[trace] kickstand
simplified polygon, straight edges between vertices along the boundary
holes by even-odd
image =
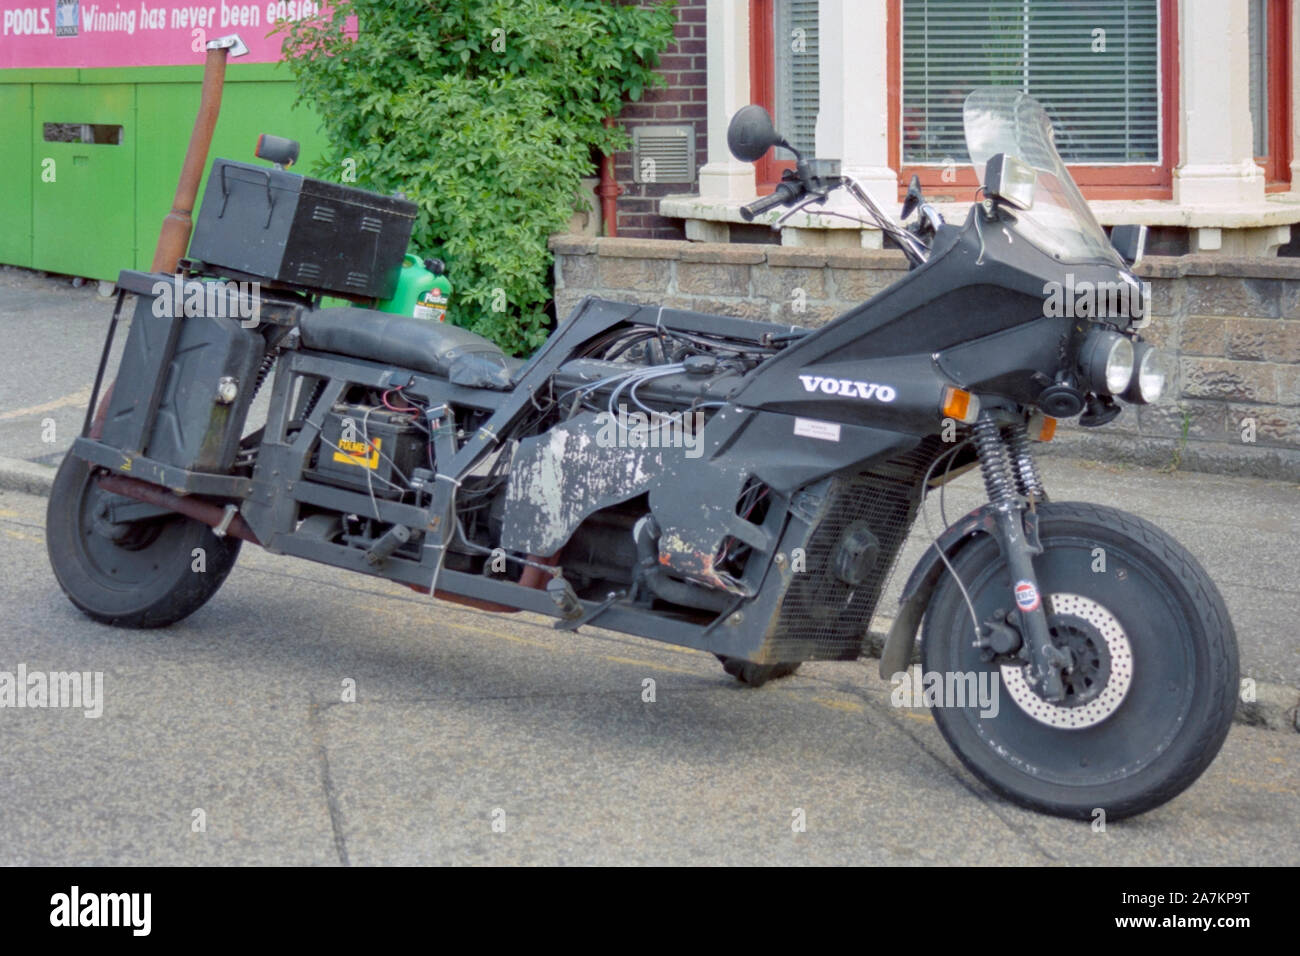
[[[617,592],[611,592],[604,602],[574,620],[556,620],[552,627],[557,630],[576,631],[580,626],[590,623],[611,607],[622,596]]]

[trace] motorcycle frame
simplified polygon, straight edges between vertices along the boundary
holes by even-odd
[[[531,611],[560,619],[557,628],[598,621],[601,627],[763,663],[784,587],[764,587],[769,574],[790,576],[775,559],[808,539],[820,497],[834,477],[876,469],[938,434],[942,393],[947,386],[998,397],[1012,421],[1061,368],[1073,368],[1079,342],[1094,322],[1043,316],[1043,286],[1069,268],[1082,280],[1116,280],[1119,270],[1104,263],[1063,264],[1013,235],[1014,214],[998,209],[990,217],[976,206],[963,226],[942,228],[927,262],[867,302],[796,340],[745,376],[725,412],[713,416],[705,433],[706,456],[692,474],[673,475],[677,495],[709,504],[723,533],[736,505],[707,469],[710,462],[738,462],[775,492],[769,515],[757,532],[766,557],[744,575],[753,597],[740,596],[706,623],[686,621],[639,606],[580,599],[566,611],[548,591],[517,582],[446,568],[442,557],[455,532],[453,489],[519,420],[565,364],[595,338],[620,326],[640,324],[766,343],[793,327],[658,307],[615,303],[588,297],[516,374],[510,392],[456,385],[444,377],[302,347],[285,348],[277,359],[268,421],[251,478],[184,470],[140,455],[163,382],[155,382],[152,406],[140,420],[136,448],[108,446],[93,433],[91,411],[71,453],[147,487],[116,484],[113,491],[186,513],[179,499],[189,499],[189,513],[226,531],[232,527],[268,550],[380,577],[492,609]],[[438,473],[429,505],[407,504],[303,479],[325,418],[350,386],[385,390],[399,386],[435,405],[459,406],[489,413],[488,421],[457,447],[449,427],[434,442]],[[425,536],[420,561],[394,556],[374,567],[360,549],[320,539],[297,525],[301,505],[347,514],[376,514],[378,521],[420,529]],[[896,650],[909,640],[934,582],[936,554],[926,553],[904,596],[904,609],[889,645]],[[264,294],[258,333],[281,342],[311,304],[299,296]],[[91,400],[94,409],[125,294],[147,295],[162,274],[123,273]],[[887,384],[895,396],[891,402],[848,399],[808,385],[803,377]],[[841,440],[792,449],[791,422],[803,417],[838,426]],[[324,383],[302,429],[289,435],[296,395],[316,383]],[[910,476],[915,506],[927,492],[918,466]],[[956,554],[970,533],[948,536],[941,549]],[[975,462],[969,450],[950,464],[957,474]]]

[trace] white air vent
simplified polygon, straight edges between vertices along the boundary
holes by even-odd
[[[642,184],[681,183],[693,182],[696,174],[695,161],[695,132],[693,126],[686,125],[637,127],[632,129],[633,150],[632,155],[634,182]]]

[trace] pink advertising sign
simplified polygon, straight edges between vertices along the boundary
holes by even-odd
[[[0,0],[0,68],[83,68],[202,64],[205,42],[237,32],[250,51],[236,63],[275,62],[281,59],[282,34],[266,35],[282,21],[316,16],[323,3],[307,0],[88,0]]]

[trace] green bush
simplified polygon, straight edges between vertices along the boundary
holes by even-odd
[[[626,133],[602,124],[661,78],[651,71],[674,35],[672,3],[639,5],[583,0],[339,0],[321,19],[298,21],[286,27],[286,59],[298,82],[300,100],[313,105],[332,146],[312,167],[315,175],[387,193],[401,191],[420,206],[412,245],[446,260],[455,289],[452,307],[455,320],[519,355],[534,349],[547,335],[551,259],[546,237],[565,228],[573,212],[582,177],[595,173],[594,153],[626,147]]]

